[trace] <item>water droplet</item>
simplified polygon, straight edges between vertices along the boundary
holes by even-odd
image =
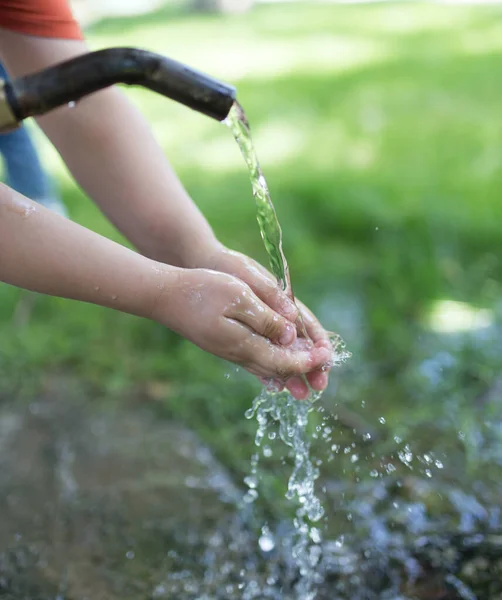
[[[310,536],[312,540],[315,544],[320,544],[322,540],[322,538],[320,530],[315,527],[312,527],[310,532]]]
[[[67,106],[69,107],[67,108],[75,108],[76,104],[76,102],[74,101],[70,101]]]
[[[97,291],[98,291],[100,290],[100,286],[96,286],[98,285],[94,286],[94,290]]]
[[[134,551],[131,550],[126,553],[126,558],[130,560],[134,559],[135,558],[135,554]]]
[[[230,377],[230,373],[225,373],[224,376],[225,379],[229,379]]]
[[[258,495],[257,491],[254,489],[250,489],[244,497],[243,500],[246,504],[250,504],[254,502],[257,499]]]
[[[257,480],[256,476],[251,475],[244,478],[244,482],[249,488],[254,489],[257,487]]]
[[[112,300],[115,301],[117,300],[118,296],[114,294],[112,296]]]
[[[263,552],[269,552],[273,550],[275,546],[275,541],[267,526],[262,527],[262,534],[259,539],[259,546]]]
[[[26,219],[30,217],[36,210],[35,206],[29,205],[24,208],[21,216],[22,216],[23,219]]]
[[[246,410],[245,414],[245,418],[248,419],[252,419],[254,416],[254,410],[255,409],[251,408],[247,410]]]
[[[165,596],[166,592],[166,587],[164,584],[160,584],[155,587],[155,588],[153,592],[153,598],[161,598]]]
[[[381,424],[385,424],[386,422],[386,420],[383,416],[378,419]]]

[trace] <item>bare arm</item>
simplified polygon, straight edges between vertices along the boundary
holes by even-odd
[[[292,325],[259,300],[243,282],[226,274],[200,269],[180,269],[151,260],[59,216],[27,199],[0,183],[0,281],[46,294],[94,303],[155,320],[186,337],[203,349],[244,366],[251,372],[262,377],[287,378],[292,375],[313,370],[329,360],[329,352],[322,348],[291,347],[296,335]]]
[[[196,266],[195,254],[206,254],[216,246],[217,242],[209,225],[189,196],[170,166],[143,116],[118,89],[112,88],[85,98],[72,109],[62,108],[38,119],[39,124],[60,153],[76,180],[121,232],[145,255],[177,266]],[[39,70],[88,51],[87,45],[81,41],[46,39],[0,30],[0,52],[13,76],[17,76]]]
[[[61,217],[34,203],[0,183],[0,281],[45,294],[80,300],[114,308],[141,316],[150,316],[155,300],[155,281],[157,274],[152,268],[152,261],[128,249]]]

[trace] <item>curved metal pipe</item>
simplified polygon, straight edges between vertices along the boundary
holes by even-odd
[[[216,80],[185,65],[163,56],[145,50],[134,48],[110,48],[79,56],[39,72],[15,79],[5,83],[4,90],[5,97],[15,118],[19,122],[29,117],[42,115],[58,107],[71,103],[99,90],[119,83],[141,86],[161,94],[219,121],[223,121],[227,116],[235,99],[236,91],[234,87]]]

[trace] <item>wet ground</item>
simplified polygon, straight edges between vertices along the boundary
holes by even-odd
[[[42,399],[20,409],[4,406],[0,415],[0,498],[2,518],[0,522],[0,595],[15,598],[86,598],[96,600],[113,598],[174,597],[180,587],[187,587],[188,597],[196,597],[190,594],[190,577],[203,577],[204,557],[218,541],[218,531],[234,518],[239,493],[206,448],[199,444],[191,433],[169,423],[157,423],[153,416],[141,411],[90,410],[89,406],[60,392],[55,397]],[[165,581],[176,572],[177,578]]]
[[[0,412],[0,592],[1,598],[40,600],[107,600],[129,598],[223,599],[294,598],[293,589],[297,576],[290,557],[291,541],[288,520],[270,522],[275,539],[262,550],[258,542],[260,516],[239,509],[243,491],[194,434],[175,423],[160,419],[153,411],[137,402],[126,407],[100,406],[79,395],[63,382],[43,397],[22,405],[3,399]],[[419,473],[400,474],[399,467],[382,477],[365,478],[361,481],[322,480],[332,530],[325,543],[319,573],[325,581],[319,585],[318,599],[425,598],[435,600],[502,598],[502,540],[496,499],[488,486],[462,492],[457,483],[421,477]]]

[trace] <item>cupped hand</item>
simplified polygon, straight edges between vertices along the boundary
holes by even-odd
[[[304,337],[305,331],[314,348],[324,348],[331,352],[331,346],[328,333],[309,309],[301,302],[296,299],[296,305],[279,286],[273,275],[256,261],[238,252],[230,250],[219,243],[212,252],[206,252],[204,256],[199,259],[198,265],[232,275],[245,282],[258,298],[262,300],[266,305],[296,325],[300,337]],[[306,399],[309,394],[309,384],[314,390],[321,391],[327,387],[329,374],[329,368],[324,368],[306,373],[307,385],[303,377],[295,376],[286,381],[285,385],[296,399]],[[280,387],[279,382],[275,382],[276,387]],[[301,345],[306,348],[307,344]]]
[[[242,366],[260,378],[273,379],[284,383],[298,376],[320,370],[330,359],[330,352],[324,347],[317,345],[296,344],[297,333],[293,324],[257,296],[245,282],[229,274],[203,269],[171,269],[159,272],[159,281],[156,286],[158,292],[151,314],[152,318],[177,332],[205,350]]]

